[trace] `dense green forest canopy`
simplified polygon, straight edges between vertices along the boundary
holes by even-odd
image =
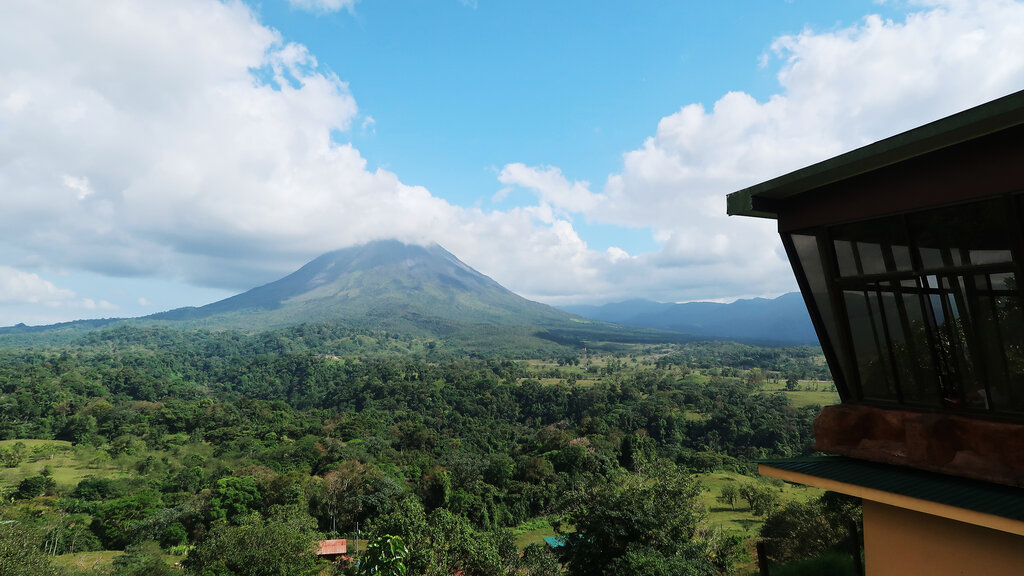
[[[634,566],[689,566],[698,571],[728,572],[736,541],[704,532],[691,473],[721,469],[748,472],[751,459],[809,454],[817,405],[795,405],[779,387],[829,379],[819,348],[762,348],[723,342],[636,344],[588,342],[584,348],[553,344],[526,357],[493,349],[486,354],[434,339],[376,331],[313,324],[258,334],[121,326],[87,333],[64,343],[0,348],[0,441],[0,464],[14,470],[67,453],[95,468],[72,477],[50,468],[3,485],[2,518],[39,535],[39,548],[52,554],[101,549],[127,550],[117,570],[124,574],[155,549],[189,554],[184,569],[198,574],[241,573],[242,568],[215,565],[218,558],[247,539],[272,537],[289,558],[305,558],[292,573],[322,570],[303,542],[362,530],[374,537],[400,536],[409,549],[405,561],[416,574],[588,573]],[[553,518],[567,537],[586,538],[587,512],[578,506],[582,494],[610,504],[643,500],[655,484],[687,496],[685,514],[658,522],[675,527],[661,549],[629,549],[599,569],[543,549],[517,550],[508,529],[539,518]],[[608,494],[609,485],[638,492]]]

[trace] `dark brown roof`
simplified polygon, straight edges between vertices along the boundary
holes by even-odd
[[[826,185],[838,182],[1017,126],[1024,124],[1024,90],[998,99],[795,171],[728,195],[727,211],[729,215],[775,218],[778,214],[771,208],[774,203]]]

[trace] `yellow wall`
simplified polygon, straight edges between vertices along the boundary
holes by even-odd
[[[1019,576],[1024,574],[1024,537],[867,500],[863,500],[865,554],[865,567],[867,576],[947,575],[966,576]]]

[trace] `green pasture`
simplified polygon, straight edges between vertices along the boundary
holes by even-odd
[[[53,557],[54,564],[69,571],[76,572],[93,572],[106,573],[112,570],[112,565],[114,558],[125,553],[122,551],[92,551],[61,555]]]
[[[135,460],[124,457],[113,460],[105,451],[82,447],[72,447],[71,442],[54,440],[21,439],[0,441],[0,446],[11,448],[19,442],[26,446],[26,458],[15,468],[0,468],[0,486],[14,486],[27,477],[39,475],[44,468],[48,468],[59,489],[70,489],[76,486],[80,480],[87,476],[111,477],[126,474]]]
[[[113,560],[125,552],[118,550],[105,550],[101,551],[84,552],[54,556],[53,561],[55,565],[73,573],[83,572],[105,574],[113,572]],[[184,557],[166,554],[162,557],[167,564],[180,570],[180,564]]]
[[[712,527],[728,534],[739,534],[746,538],[756,537],[764,521],[764,517],[754,516],[750,511],[746,501],[740,499],[732,506],[719,502],[718,498],[724,486],[731,483],[739,486],[745,483],[759,482],[764,480],[731,472],[720,471],[712,473],[702,474],[697,476],[705,488],[702,498],[709,512],[709,522]],[[784,483],[782,486],[772,488],[778,492],[780,505],[792,500],[808,501],[821,495],[824,491],[814,488]]]
[[[837,404],[841,401],[833,382],[829,381],[803,380],[799,381],[796,390],[786,390],[786,383],[782,380],[764,384],[763,391],[780,391],[786,394],[794,406],[801,407],[817,404],[823,406]]]
[[[521,550],[532,544],[544,544],[543,537],[555,536],[555,532],[548,518],[541,518],[534,518],[526,521],[513,529],[513,534],[515,538],[515,545]]]

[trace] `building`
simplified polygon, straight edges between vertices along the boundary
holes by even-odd
[[[331,539],[318,541],[316,554],[320,557],[332,562],[348,562],[352,560],[347,554],[347,539]]]
[[[761,474],[863,498],[865,566],[868,575],[911,574],[1024,574],[1024,346],[1024,170],[1024,90],[729,195],[728,214],[774,218],[840,394],[841,404],[824,408],[815,423],[816,450],[835,456],[765,463],[758,468]]]

